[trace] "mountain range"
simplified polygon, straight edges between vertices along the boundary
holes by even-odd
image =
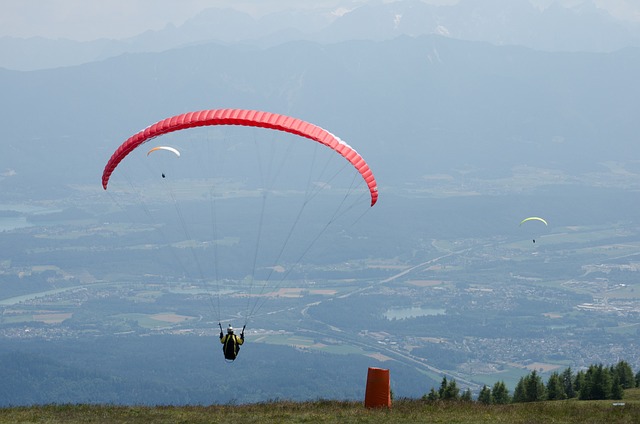
[[[178,26],[168,25],[160,30],[143,32],[136,36],[122,40],[102,39],[86,42],[35,37],[26,39],[7,37],[0,38],[0,67],[18,70],[30,70],[75,65],[133,52],[157,52],[199,43],[241,44],[268,47],[296,40],[312,41],[324,44],[355,40],[388,40],[402,35],[415,36],[437,34],[458,40],[483,41],[498,45],[519,45],[539,50],[556,51],[581,51],[604,52],[640,45],[640,22],[618,20],[591,2],[582,2],[569,8],[555,3],[546,8],[535,7],[529,0],[486,0],[481,3],[473,0],[462,0],[455,5],[441,6],[432,5],[416,0],[403,0],[394,2],[372,1],[348,8],[277,12],[257,17],[233,9],[209,8]]]
[[[640,48],[628,48],[611,53],[545,52],[527,48],[457,40],[437,35],[374,40],[354,40],[331,44],[297,41],[264,48],[247,45],[200,44],[160,52],[132,53],[81,65],[34,71],[0,70],[0,88],[6,100],[1,103],[3,155],[0,161],[1,177],[8,188],[39,190],[44,172],[48,184],[99,184],[102,168],[115,148],[130,135],[162,118],[199,109],[236,108],[264,110],[296,116],[331,130],[360,151],[368,160],[383,185],[399,187],[417,183],[424,184],[426,176],[462,172],[487,178],[512,175],[516,167],[531,167],[562,176],[563,181],[589,173],[606,171],[612,162],[626,174],[639,172],[633,158],[637,148],[638,123],[635,114],[640,88],[636,82],[640,69]]]

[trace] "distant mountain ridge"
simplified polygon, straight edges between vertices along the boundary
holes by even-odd
[[[594,172],[608,160],[623,169],[637,150],[637,121],[635,114],[640,88],[636,82],[640,71],[640,48],[631,48],[612,53],[557,53],[463,41],[433,35],[378,41],[352,41],[326,45],[304,40],[265,48],[247,45],[204,44],[154,53],[132,53],[79,66],[28,72],[0,70],[0,89],[8,100],[0,105],[0,112],[4,118],[0,178],[38,190],[44,171],[49,182],[100,184],[100,172],[114,148],[131,134],[163,118],[194,110],[218,108],[260,109],[295,116],[325,127],[353,145],[369,161],[381,184],[412,184],[429,175],[463,168],[488,176],[510,175],[514,166],[554,169],[566,178],[577,173]],[[73,164],[73,175],[67,170]]]
[[[461,40],[484,41],[498,45],[518,45],[546,51],[585,51],[602,52],[640,45],[640,24],[616,19],[593,4],[583,4],[578,7],[568,8],[557,5],[541,10],[534,7],[526,0],[489,0],[481,2],[464,0],[453,6],[432,6],[417,0],[403,0],[389,3],[369,2],[346,13],[334,13],[327,9],[311,12],[282,12],[270,14],[257,19],[245,13],[230,9],[208,8],[178,27],[170,25],[159,31],[148,31],[124,40],[99,40],[88,42],[36,38],[23,39],[7,37],[0,38],[0,67],[18,70],[31,70],[76,65],[134,52],[157,52],[192,44],[215,42],[226,44],[240,43],[267,47],[296,40],[332,43],[361,39],[384,40],[403,35],[415,36],[437,34]]]

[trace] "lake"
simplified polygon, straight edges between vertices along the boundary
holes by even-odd
[[[388,309],[384,314],[385,318],[389,320],[394,320],[414,318],[424,316],[444,315],[446,311],[445,309],[435,308],[411,307],[409,308],[396,308]]]

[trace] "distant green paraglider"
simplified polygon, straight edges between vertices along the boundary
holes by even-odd
[[[524,222],[535,220],[543,222],[547,227],[548,225],[548,224],[546,220],[542,218],[533,216],[535,217],[530,217],[523,219],[520,223],[521,226]]]
[[[528,221],[539,221],[545,224],[545,226],[548,226],[548,224],[546,220],[540,217],[532,216],[533,217],[529,217],[522,220],[519,225],[521,226],[524,223]],[[535,241],[537,240],[533,239],[533,243],[537,242]]]

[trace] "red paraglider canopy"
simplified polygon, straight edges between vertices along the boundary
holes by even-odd
[[[113,154],[104,169],[102,177],[103,189],[107,189],[110,176],[121,161],[138,146],[156,137],[172,132],[195,127],[219,125],[234,125],[259,127],[281,131],[301,136],[318,142],[336,151],[350,162],[359,172],[369,188],[372,206],[376,203],[378,196],[377,185],[372,172],[366,162],[353,148],[336,136],[318,126],[293,117],[261,111],[238,109],[214,109],[185,113],[162,120],[133,135],[122,144]]]

